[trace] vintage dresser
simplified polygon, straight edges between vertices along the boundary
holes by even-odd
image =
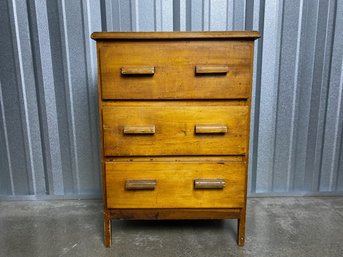
[[[256,31],[229,32],[95,32],[91,36],[97,43],[99,99],[101,142],[102,177],[104,200],[104,243],[108,248],[111,244],[111,219],[220,219],[233,218],[238,220],[237,233],[237,243],[243,246],[245,238],[245,227],[250,115],[254,41],[260,36]]]

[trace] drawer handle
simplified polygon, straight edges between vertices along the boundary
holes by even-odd
[[[223,179],[218,178],[216,179],[194,179],[194,189],[223,189],[225,186],[225,180]]]
[[[155,134],[155,125],[144,125],[140,126],[124,126],[123,133],[126,134]]]
[[[156,180],[126,180],[125,183],[125,189],[128,190],[154,190],[156,186]]]
[[[196,74],[226,74],[229,70],[229,69],[228,65],[196,65],[195,70]]]
[[[124,66],[126,67],[121,67],[121,74],[124,75],[153,75],[155,72],[155,67],[153,66]]]
[[[195,133],[198,134],[220,134],[227,133],[228,129],[226,125],[220,124],[198,124],[196,125],[195,126]]]

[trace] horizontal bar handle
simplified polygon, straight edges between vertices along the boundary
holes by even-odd
[[[228,65],[224,64],[225,65],[196,65],[196,66],[195,70],[196,74],[224,74],[228,72],[229,70],[229,69]]]
[[[220,178],[215,178],[217,179],[194,179],[194,189],[223,189],[225,186],[225,180]]]
[[[153,75],[155,72],[155,67],[153,66],[124,66],[126,67],[121,67],[121,74],[124,75]]]
[[[125,183],[125,189],[128,190],[154,190],[156,186],[157,183],[156,180],[126,180]]]
[[[228,129],[226,125],[220,124],[198,124],[196,125],[195,126],[195,133],[198,134],[214,134],[227,133]]]
[[[126,134],[155,134],[155,125],[137,125],[133,126],[127,125],[128,126],[124,126],[123,133]]]

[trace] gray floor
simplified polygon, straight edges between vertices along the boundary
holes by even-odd
[[[220,221],[113,221],[113,246],[109,249],[104,248],[102,242],[102,206],[100,201],[85,200],[81,201],[44,201],[0,202],[0,256],[35,256],[108,256],[133,257],[194,256],[198,257],[205,256],[211,257],[230,256],[255,256],[259,257],[272,256],[299,256],[324,257],[343,256],[343,197],[324,197],[320,198],[309,197],[305,198],[249,198],[248,205],[247,226],[246,230],[247,236],[245,247],[238,247],[235,242],[236,222],[232,220]]]

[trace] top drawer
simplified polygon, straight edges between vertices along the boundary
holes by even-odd
[[[103,99],[247,99],[250,94],[252,71],[253,41],[233,40],[205,41],[201,40],[191,41],[179,40],[181,41],[112,41],[104,42],[100,48],[100,73]]]

